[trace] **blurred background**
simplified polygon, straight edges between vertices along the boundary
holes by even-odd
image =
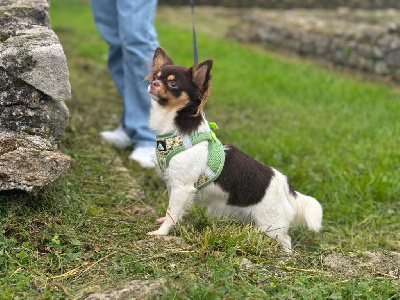
[[[308,57],[319,58],[330,65],[343,66],[379,76],[386,76],[386,80],[399,79],[400,75],[400,17],[399,13],[400,3],[396,1],[355,0],[351,1],[313,1],[309,0],[299,1],[283,0],[285,1],[195,1],[198,6],[212,6],[230,8],[243,8],[237,11],[238,15],[225,16],[237,21],[232,21],[232,27],[228,30],[227,35],[241,42],[260,44],[269,49],[282,50]],[[185,5],[185,1],[159,1],[160,5]]]
[[[210,5],[215,6],[238,7],[255,7],[271,9],[281,9],[304,8],[310,8],[335,9],[339,7],[343,7],[369,9],[400,8],[400,4],[395,0],[231,0],[233,1],[225,0],[217,1],[219,0],[197,0],[195,5]],[[159,4],[178,5],[187,5],[188,1],[180,0],[160,0]]]

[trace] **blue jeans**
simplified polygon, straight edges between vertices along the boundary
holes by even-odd
[[[121,123],[126,133],[130,136],[135,147],[139,147],[154,146],[155,140],[155,133],[149,130],[148,126],[150,106],[150,97],[147,92],[148,83],[143,81],[144,77],[150,73],[152,65],[152,57],[155,49],[158,45],[156,32],[154,26],[154,17],[156,9],[157,0],[91,0],[91,5],[94,18],[97,27],[101,35],[109,45],[108,62],[108,68],[120,95],[123,100],[123,110],[121,118]]]

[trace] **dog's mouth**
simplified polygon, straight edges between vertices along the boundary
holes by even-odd
[[[160,96],[160,92],[159,89],[152,87],[152,85],[150,84],[147,90],[152,100],[163,106],[167,104],[168,103],[168,99],[165,98]]]
[[[151,97],[152,100],[157,101],[159,101],[157,100],[161,97],[158,96],[156,90],[155,92],[150,84],[148,87],[148,93]]]
[[[157,89],[152,88],[151,84],[150,86],[149,84],[148,91],[149,95],[150,95],[152,100],[157,102],[158,104],[162,105],[166,105],[168,102],[168,100],[162,97],[160,97],[158,92]]]
[[[159,96],[154,94],[154,93],[149,92],[150,95],[152,100],[156,102],[161,105],[163,105],[167,104],[168,100],[160,97]]]

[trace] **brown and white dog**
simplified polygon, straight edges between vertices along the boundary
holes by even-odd
[[[321,228],[322,214],[322,208],[318,201],[311,197],[303,195],[292,188],[286,176],[271,167],[261,164],[231,144],[224,144],[225,162],[222,170],[216,180],[199,190],[195,187],[200,175],[207,165],[210,140],[205,140],[189,147],[171,158],[167,167],[163,169],[156,163],[156,172],[165,180],[169,194],[169,204],[165,217],[157,220],[161,225],[157,230],[147,233],[151,235],[167,235],[174,224],[180,220],[185,210],[192,200],[207,207],[208,211],[219,216],[229,216],[237,218],[246,223],[251,222],[262,231],[281,242],[287,249],[291,249],[291,239],[288,233],[289,225],[301,225],[317,232]],[[154,53],[152,73],[144,79],[151,81],[148,90],[152,100],[152,105],[150,115],[150,128],[160,135],[174,133],[183,139],[194,132],[211,132],[210,127],[203,114],[202,109],[211,92],[211,78],[210,71],[213,64],[213,60],[208,60],[188,68],[174,65],[171,59],[162,48],[158,47]]]

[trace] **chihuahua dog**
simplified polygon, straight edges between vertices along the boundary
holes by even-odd
[[[316,199],[301,194],[293,189],[286,176],[271,167],[261,164],[231,144],[222,144],[216,137],[212,130],[216,126],[207,122],[202,110],[211,93],[211,77],[210,72],[214,60],[208,60],[188,68],[174,65],[172,60],[162,48],[158,47],[154,52],[152,71],[145,79],[151,81],[147,91],[151,95],[150,128],[157,133],[156,157],[155,162],[157,172],[167,185],[169,200],[166,216],[156,221],[161,225],[157,230],[147,233],[151,235],[168,235],[169,231],[182,217],[185,210],[192,201],[206,206],[209,212],[217,215],[237,218],[246,223],[250,222],[271,237],[275,238],[290,251],[291,241],[288,231],[290,225],[301,225],[317,232],[321,227],[322,215],[322,207]]]

